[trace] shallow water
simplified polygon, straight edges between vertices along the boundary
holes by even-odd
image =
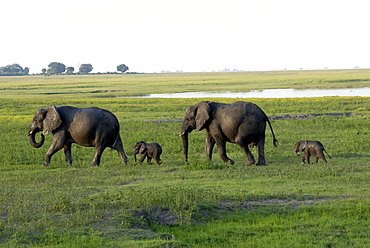
[[[369,86],[364,88],[359,88],[337,89],[306,89],[302,90],[290,89],[275,89],[255,90],[247,92],[228,92],[230,91],[222,92],[188,92],[182,93],[160,94],[152,94],[141,96],[133,97],[136,98],[291,98],[314,97],[326,97],[331,96],[346,97],[355,96],[370,97],[370,90]]]

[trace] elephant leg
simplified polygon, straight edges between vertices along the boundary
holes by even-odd
[[[258,153],[258,161],[256,165],[258,166],[262,165],[266,165],[266,160],[264,154],[264,141],[260,141],[260,143],[259,141],[257,145]]]
[[[303,157],[302,155],[302,164],[303,164],[307,163],[305,162],[306,158],[305,154]]]
[[[215,143],[215,141],[213,137],[207,132],[206,136],[205,145],[205,157],[208,157],[211,161],[212,159],[212,153]]]
[[[141,154],[139,161],[141,163],[144,161],[147,156],[146,153],[145,154]]]
[[[224,162],[229,163],[232,165],[234,164],[234,161],[229,158],[228,157],[226,153],[226,143],[223,141],[217,141],[216,139],[217,149],[218,147],[218,152],[220,157]]]
[[[249,166],[255,163],[255,161],[254,157],[249,148],[248,145],[242,146],[243,145],[238,145],[241,147],[246,158],[245,166]]]
[[[323,153],[320,155],[320,157],[327,165],[327,161]],[[319,159],[318,157],[317,160]]]
[[[94,158],[92,162],[89,166],[99,166],[100,164],[101,157],[103,152],[105,149],[105,147],[96,147],[96,152]]]
[[[50,163],[51,158],[57,151],[61,150],[64,146],[64,137],[61,136],[56,134],[53,139],[52,144],[48,150],[45,156],[45,160],[43,164],[44,166],[48,166]]]
[[[147,158],[147,162],[148,164],[152,164],[151,159],[152,161],[152,158],[148,156]]]
[[[128,159],[124,151],[122,141],[119,135],[116,140],[116,141],[111,148],[116,150],[118,152],[121,159],[124,164],[127,164]],[[135,163],[136,161],[136,153],[135,155]]]
[[[161,163],[160,155],[157,153],[154,155],[154,159],[159,166]]]
[[[72,159],[71,144],[69,145],[65,144],[67,145],[64,145],[64,152],[67,164],[67,166],[71,166],[72,164]]]
[[[306,156],[306,160],[307,164],[310,164],[310,155],[308,153]]]
[[[249,166],[255,163],[255,161],[254,157],[249,148],[249,146],[245,140],[245,139],[239,137],[235,139],[235,143],[243,150],[244,156],[245,154],[246,160],[245,165],[248,166]],[[254,146],[254,143],[253,144]],[[262,148],[263,150],[263,147]]]

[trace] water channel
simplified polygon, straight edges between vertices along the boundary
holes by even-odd
[[[222,92],[188,92],[180,93],[158,94],[151,94],[142,96],[132,97],[135,98],[291,98],[314,97],[327,97],[331,96],[346,97],[352,97],[357,96],[366,97],[370,97],[370,90],[369,86],[364,88],[357,88],[335,89],[306,89],[302,90],[294,89],[276,89],[254,90],[247,92],[228,92],[230,91]]]

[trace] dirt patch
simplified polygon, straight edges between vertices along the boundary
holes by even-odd
[[[223,214],[235,212],[242,210],[254,211],[263,208],[278,208],[276,209],[287,208],[294,209],[303,206],[309,206],[319,202],[329,201],[332,198],[320,198],[318,199],[306,199],[302,200],[290,199],[269,199],[258,201],[247,201],[243,203],[237,204],[233,202],[227,202],[212,206],[206,205],[198,206],[197,213],[192,217],[191,222],[204,222],[205,219],[215,219],[222,218]],[[137,210],[133,215],[135,219],[142,220],[133,226],[133,227],[145,229],[151,229],[149,228],[151,224],[160,225],[175,225],[179,224],[179,216],[168,209],[156,208],[158,209],[146,210]]]
[[[360,115],[362,116],[366,115],[370,115],[367,113],[326,113],[322,114],[293,114],[281,115],[277,115],[269,117],[270,119],[275,120],[279,120],[296,119],[306,119],[323,116],[341,116],[348,117]]]
[[[251,210],[266,206],[276,206],[287,207],[296,208],[302,206],[307,206],[312,205],[317,202],[322,202],[327,201],[332,199],[330,198],[320,198],[318,199],[305,199],[305,200],[287,199],[283,200],[279,199],[268,199],[260,201],[248,201],[244,203],[240,204],[240,206]]]
[[[323,116],[341,116],[348,117],[361,115],[359,116],[365,116],[370,115],[369,113],[325,113],[323,114],[292,114],[280,115],[270,116],[269,119],[276,120],[280,120],[299,119],[306,119]],[[146,120],[143,122],[157,123],[155,124],[168,123],[177,123],[182,122],[182,119],[176,119],[174,120]]]
[[[182,119],[177,119],[175,120],[146,120],[143,122],[157,123],[155,124],[166,123],[177,123],[182,122]]]

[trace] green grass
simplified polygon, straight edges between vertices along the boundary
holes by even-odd
[[[205,133],[193,131],[189,136],[189,166],[182,162],[182,146],[179,132],[185,108],[203,99],[131,99],[114,97],[124,93],[116,91],[122,87],[127,95],[135,95],[147,92],[153,93],[213,89],[225,90],[258,88],[303,87],[305,81],[313,83],[306,87],[366,87],[368,70],[265,72],[138,75],[32,77],[0,77],[0,111],[0,247],[269,247],[370,247],[369,151],[370,147],[370,99],[365,97],[343,97],[288,99],[246,99],[259,105],[269,116],[307,114],[324,114],[317,117],[302,119],[279,119],[271,121],[279,143],[277,148],[273,147],[271,132],[266,130],[266,155],[268,166],[245,166],[242,151],[235,144],[227,144],[228,154],[236,163],[232,167],[223,163],[216,152],[212,162],[203,157]],[[28,144],[27,135],[28,126],[36,110],[49,104],[70,105],[81,107],[97,106],[111,110],[119,118],[124,148],[130,160],[129,166],[123,166],[116,152],[108,150],[104,152],[100,167],[88,167],[94,155],[94,149],[73,145],[74,166],[66,167],[62,150],[55,154],[49,167],[42,167],[43,158],[51,142],[51,135],[46,136],[45,145],[37,150]],[[333,159],[328,159],[328,164],[302,165],[293,151],[295,142],[302,139],[317,139],[323,143]],[[133,145],[140,140],[159,143],[163,146],[162,166],[133,163]],[[237,99],[212,99],[221,102],[232,102]],[[358,115],[329,115],[334,113],[354,113]],[[142,82],[156,87],[141,87]],[[112,92],[101,92],[107,88]],[[44,94],[52,92],[61,94]]]
[[[33,99],[36,97],[47,100],[64,99],[75,99],[77,94],[80,99],[121,97],[161,93],[208,91],[230,91],[235,92],[266,89],[285,88],[303,89],[310,88],[341,88],[364,87],[369,86],[369,76],[370,70],[366,69],[359,70],[329,70],[307,71],[287,71],[251,72],[207,73],[153,74],[97,75],[66,75],[45,77],[41,76],[17,77],[0,77],[0,92],[2,92],[2,98],[13,98]]]

